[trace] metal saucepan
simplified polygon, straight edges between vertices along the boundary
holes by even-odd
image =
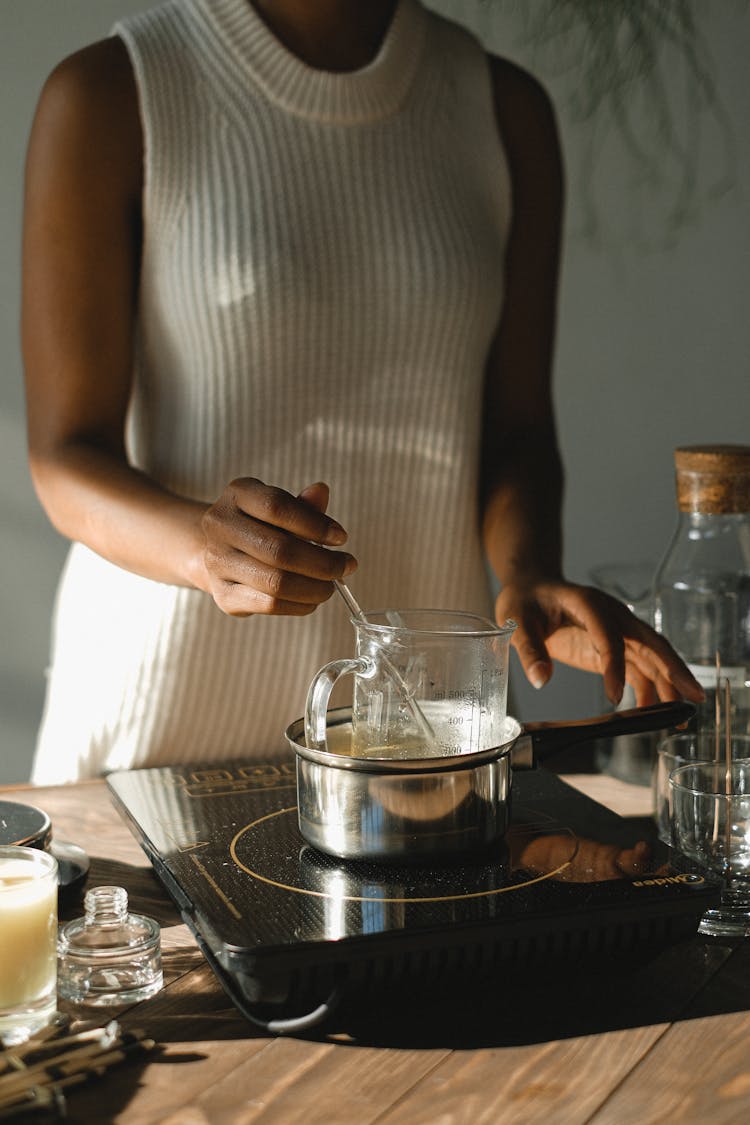
[[[395,759],[355,757],[351,755],[351,708],[334,709],[328,713],[327,751],[306,747],[303,717],[290,724],[285,734],[296,755],[299,828],[304,839],[320,851],[344,859],[368,859],[401,862],[461,854],[485,848],[504,837],[509,826],[512,769],[533,767],[537,762],[566,747],[591,739],[670,728],[686,722],[695,712],[693,704],[680,701],[612,713],[578,721],[520,723],[510,716],[505,720],[503,743],[490,749],[447,757]]]

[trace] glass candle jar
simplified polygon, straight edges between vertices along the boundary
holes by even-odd
[[[45,851],[24,847],[0,846],[0,1038],[6,1046],[19,1043],[50,1022],[56,1012],[56,968],[55,945],[57,929],[57,861]]]

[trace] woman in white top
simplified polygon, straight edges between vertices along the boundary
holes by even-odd
[[[38,494],[53,523],[73,543],[57,597],[48,695],[33,775],[37,782],[63,781],[123,767],[260,755],[280,745],[286,724],[301,713],[307,683],[322,662],[350,651],[352,633],[343,606],[329,602],[335,578],[348,577],[364,608],[416,605],[491,612],[484,556],[502,584],[494,615],[518,621],[514,642],[526,674],[539,687],[551,676],[553,658],[602,673],[608,695],[617,702],[627,678],[641,703],[702,693],[666,641],[612,599],[562,576],[560,518],[562,482],[550,388],[563,190],[556,126],[548,98],[534,79],[507,61],[487,57],[470,34],[409,0],[168,0],[59,64],[42,91],[29,145],[24,230],[23,328],[31,469]]]

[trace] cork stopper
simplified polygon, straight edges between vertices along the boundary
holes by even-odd
[[[680,511],[713,514],[750,513],[750,446],[716,444],[685,447],[678,447],[674,452],[676,475],[677,501]]]

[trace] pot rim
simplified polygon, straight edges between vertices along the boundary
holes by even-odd
[[[304,718],[299,718],[290,724],[285,731],[286,738],[297,756],[322,767],[375,774],[404,775],[456,772],[469,770],[510,755],[513,747],[523,732],[523,726],[512,716],[506,716],[502,723],[508,737],[499,745],[479,751],[458,754],[404,759],[351,757],[329,751],[318,750],[306,746],[304,739]],[[336,727],[351,724],[352,707],[343,707],[328,711],[328,727]]]

